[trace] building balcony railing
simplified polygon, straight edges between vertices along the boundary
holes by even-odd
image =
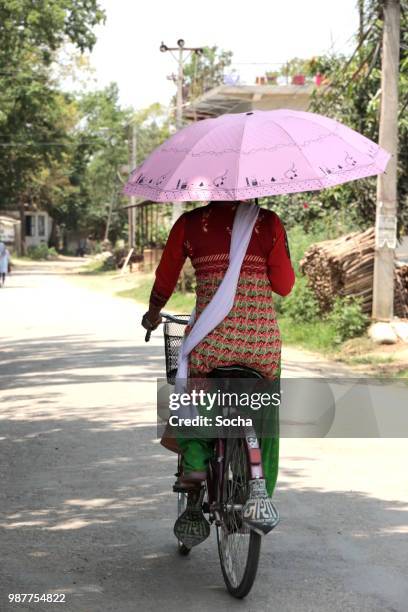
[[[300,86],[311,85],[320,86],[326,82],[325,76],[319,73],[312,76],[305,75],[301,73],[289,76],[270,74],[262,74],[255,76],[242,75],[236,71],[232,71],[226,74],[225,72],[223,80],[224,85],[236,86],[243,85],[263,85],[276,86],[295,85]]]

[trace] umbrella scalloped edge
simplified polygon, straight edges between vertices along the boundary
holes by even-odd
[[[315,178],[293,182],[281,182],[271,185],[256,185],[248,187],[232,189],[224,189],[214,187],[210,189],[190,188],[174,190],[167,190],[148,185],[139,184],[128,182],[123,189],[124,195],[142,197],[158,202],[191,201],[226,200],[241,200],[309,191],[314,191],[335,186],[349,181],[376,175],[384,171],[373,163],[368,165],[351,169],[320,178]]]

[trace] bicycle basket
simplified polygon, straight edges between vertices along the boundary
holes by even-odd
[[[184,336],[185,326],[186,326],[191,315],[178,315],[177,313],[176,318],[185,321],[184,324],[168,321],[164,322],[164,336],[165,350],[166,370],[167,382],[170,384],[174,384],[178,366],[178,353]]]

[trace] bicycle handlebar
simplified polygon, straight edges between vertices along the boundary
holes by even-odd
[[[175,316],[168,313],[162,312],[161,315],[162,317],[171,322],[172,322],[183,325],[187,325],[188,323],[188,321],[184,319],[180,319]]]
[[[162,318],[168,320],[166,321],[172,322],[177,324],[186,325],[188,324],[188,320],[180,319],[175,316],[168,313],[162,312],[160,314]],[[145,342],[149,342],[151,335],[152,329],[148,329],[146,332],[145,337]]]

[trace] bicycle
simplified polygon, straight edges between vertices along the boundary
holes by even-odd
[[[260,556],[262,537],[271,531],[279,522],[279,513],[266,494],[259,442],[254,428],[244,426],[238,438],[217,438],[214,442],[214,453],[209,465],[207,480],[200,490],[187,491],[174,484],[173,491],[178,494],[177,505],[178,517],[185,511],[189,500],[201,507],[204,514],[208,515],[209,523],[216,526],[218,550],[223,578],[229,593],[236,598],[243,598],[249,593],[255,580]],[[167,383],[174,384],[177,371],[178,354],[189,315],[174,316],[166,313],[160,313],[164,320],[164,334]],[[218,367],[207,375],[211,378],[263,378],[259,372],[250,368],[241,366]],[[178,540],[178,550],[181,555],[189,555],[192,548]],[[182,472],[182,456],[178,453],[177,478]],[[151,333],[148,329],[144,340],[149,341]]]

